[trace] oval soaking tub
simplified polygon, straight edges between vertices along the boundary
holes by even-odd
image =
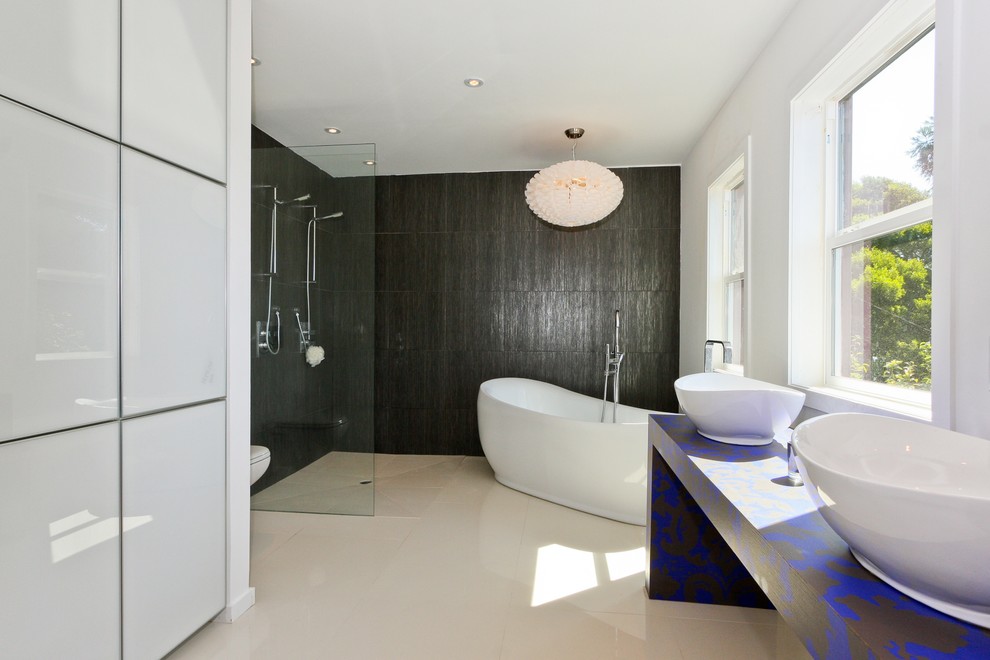
[[[705,372],[683,376],[675,381],[674,388],[681,407],[702,436],[724,443],[748,446],[766,445],[772,442],[776,434],[789,427],[803,408],[805,397],[804,393],[782,386],[737,375],[714,372]]]
[[[796,427],[792,440],[805,485],[824,519],[849,546],[852,553],[866,569],[895,588],[937,610],[983,627],[990,627],[990,570],[986,567],[990,551],[990,441],[916,422],[860,413],[840,413],[813,418]]]
[[[647,505],[648,416],[653,412],[620,404],[616,415],[617,423],[601,422],[602,400],[576,393],[554,385],[524,378],[498,378],[481,384],[478,399],[479,434],[484,452],[500,483],[519,491],[592,514],[635,525],[645,526]],[[609,402],[607,419],[611,420],[612,406]]]

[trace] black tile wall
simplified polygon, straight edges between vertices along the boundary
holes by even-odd
[[[564,231],[539,220],[527,207],[523,190],[534,172],[506,172],[379,177],[376,188],[375,317],[375,447],[378,452],[482,455],[475,411],[478,387],[486,380],[507,375],[539,379],[596,397],[603,395],[604,345],[614,340],[614,309],[622,309],[622,402],[650,409],[677,410],[673,386],[678,366],[680,170],[676,167],[614,169],[624,184],[624,200],[611,216],[591,227]]]
[[[306,224],[313,210],[286,205],[277,207],[278,269],[272,285],[272,304],[281,310],[282,346],[277,356],[264,352],[252,359],[252,404],[251,443],[270,447],[273,460],[266,475],[252,488],[257,492],[333,450],[372,452],[374,440],[375,296],[375,180],[371,177],[334,179],[255,128],[252,135],[252,185],[277,185],[278,197],[285,201],[307,193],[312,196],[304,204],[316,204],[318,216],[344,210],[342,219],[322,221],[317,227],[317,277],[309,292],[314,343],[322,346],[327,354],[324,363],[310,368],[301,352],[295,312],[306,322]],[[252,336],[255,322],[268,319],[269,255],[274,189],[258,187],[252,190]]]

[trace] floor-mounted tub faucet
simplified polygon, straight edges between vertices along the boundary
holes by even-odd
[[[712,357],[713,347],[716,343],[722,347],[724,363],[731,363],[732,359],[732,352],[731,343],[727,341],[709,339],[705,342],[704,365],[704,372],[713,372],[713,362]]]
[[[615,336],[613,345],[606,344],[605,379],[605,387],[603,397],[603,403],[601,421],[604,422],[607,403],[608,386],[609,378],[612,377],[613,391],[613,403],[612,422],[615,423],[617,416],[617,407],[619,403],[619,374],[620,368],[624,355],[619,349],[620,310],[615,310]]]

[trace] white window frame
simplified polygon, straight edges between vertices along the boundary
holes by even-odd
[[[714,171],[720,173],[709,177],[712,182],[708,189],[708,253],[707,338],[725,340],[729,335],[725,289],[730,282],[743,281],[743,300],[742,337],[732,344],[733,355],[737,363],[726,363],[717,350],[714,357],[723,361],[712,363],[716,370],[743,375],[745,368],[738,358],[746,356],[746,339],[749,334],[749,324],[748,315],[750,295],[749,287],[745,285],[750,261],[751,174],[748,167],[749,159],[750,141],[748,137],[733,153],[733,157]],[[743,227],[744,249],[742,274],[728,274],[730,242],[729,233],[729,209],[726,197],[741,183],[743,187],[744,200],[743,207],[744,220]]]
[[[790,354],[790,384],[807,391],[807,405],[829,412],[865,410],[913,418],[931,420],[931,393],[832,375],[834,336],[832,313],[834,302],[832,249],[876,237],[932,218],[932,200],[920,202],[839,232],[836,221],[837,159],[836,121],[839,102],[924,33],[935,21],[934,0],[893,0],[791,101],[790,311],[789,316]]]

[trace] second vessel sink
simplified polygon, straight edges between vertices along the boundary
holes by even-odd
[[[842,413],[813,418],[796,427],[792,440],[804,482],[824,519],[847,544],[863,566],[896,589],[940,611],[981,626],[990,627],[990,473],[990,441],[915,422],[858,413]]]
[[[801,410],[805,399],[804,393],[785,387],[745,377],[716,372],[704,372],[681,377],[674,384],[676,394],[681,407],[697,428],[700,434],[711,439],[731,444],[753,446],[769,444],[777,433],[789,427]]]

